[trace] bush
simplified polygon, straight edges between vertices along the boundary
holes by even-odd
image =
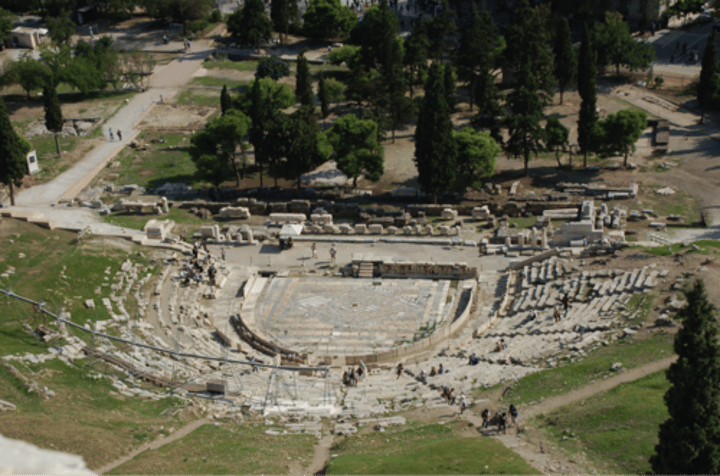
[[[189,22],[187,25],[187,30],[191,32],[200,32],[207,28],[210,22],[207,20],[196,20],[198,21]]]
[[[209,22],[213,23],[217,23],[222,21],[222,15],[220,11],[218,10],[213,10],[209,18]]]

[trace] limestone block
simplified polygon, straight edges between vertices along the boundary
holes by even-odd
[[[200,231],[202,238],[208,238],[217,239],[220,234],[219,225],[209,225],[207,226],[202,226]]]
[[[444,236],[448,236],[449,234],[450,227],[449,227],[445,225],[442,225],[437,227],[439,233]]]
[[[433,235],[434,229],[432,224],[428,224],[426,225],[425,226],[425,232],[430,235]]]
[[[455,236],[459,235],[459,228],[454,226],[449,228],[449,235],[451,236]]]
[[[365,234],[367,231],[367,226],[364,224],[356,224],[354,228],[356,234]]]
[[[246,219],[251,217],[250,210],[246,207],[225,207],[220,210],[220,217],[224,219]]]
[[[458,214],[457,210],[447,208],[442,211],[442,218],[448,220],[456,219],[458,215]]]
[[[326,213],[318,214],[320,213],[313,213],[310,217],[312,222],[321,225],[327,225],[333,223],[333,215]]]
[[[382,225],[378,224],[370,224],[368,228],[369,233],[374,234],[382,234],[383,230],[383,229]]]
[[[299,213],[271,213],[269,217],[272,222],[283,224],[288,223],[300,223],[304,222],[307,218],[305,214]]]
[[[338,228],[335,226],[331,224],[327,224],[322,227],[324,233],[333,234],[337,233],[338,232]]]
[[[346,224],[342,224],[338,226],[339,231],[344,234],[348,234],[352,232],[354,230],[353,229],[350,225]]]
[[[387,232],[390,234],[396,234],[398,230],[398,228],[394,226],[391,226],[387,227]]]
[[[403,227],[403,230],[405,234],[410,235],[413,233],[414,229],[413,227],[408,225],[408,226]]]
[[[472,217],[477,220],[480,219],[488,219],[490,215],[490,213],[488,208],[485,204],[485,206],[479,207],[474,207],[472,210]]]

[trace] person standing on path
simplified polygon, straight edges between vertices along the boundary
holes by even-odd
[[[118,129],[117,134],[119,142],[120,141],[122,141],[122,135],[121,130]]]
[[[109,136],[109,141],[113,141],[114,140],[114,136],[113,133],[112,128],[108,128]]]
[[[311,246],[312,259],[317,259],[317,247],[316,243],[314,243]]]
[[[329,253],[330,251],[331,262],[333,262],[333,264],[336,260],[336,255],[337,251],[334,244],[331,247]]]
[[[223,247],[221,247],[221,258],[223,262],[225,261],[226,257],[225,251]]]

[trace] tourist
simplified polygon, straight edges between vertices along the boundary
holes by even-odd
[[[554,309],[553,316],[554,322],[559,322],[560,320],[560,312],[558,308],[557,307]]]
[[[499,417],[498,422],[498,428],[497,433],[499,434],[502,429],[504,435],[505,433],[506,435],[507,421],[507,415],[505,411],[502,411],[502,412]]]
[[[348,386],[349,386],[349,375],[347,371],[346,370],[343,374],[342,379],[343,385]]]
[[[494,352],[501,352],[503,348],[500,342],[497,342],[495,347]]]
[[[475,365],[479,364],[479,357],[477,357],[476,353],[473,353],[469,358],[469,365]],[[498,351],[497,349],[496,351]]]
[[[481,414],[482,420],[483,420],[481,428],[487,428],[489,424],[489,411],[486,407]]]
[[[424,384],[426,385],[427,383],[427,377],[425,372],[423,371],[425,370],[421,370],[420,377],[420,381]]]
[[[434,366],[431,368],[430,375],[432,377],[433,377],[437,375],[437,372],[435,367]]]
[[[564,310],[566,314],[567,314],[569,307],[570,298],[568,293],[565,293],[562,299],[561,298],[561,303],[564,307]]]
[[[114,140],[114,136],[113,133],[112,128],[108,128],[109,136],[109,140],[112,141]]]
[[[438,375],[440,375],[444,373],[444,368],[442,363],[439,364]]]
[[[398,379],[402,376],[403,370],[403,364],[401,363],[399,363],[396,368],[396,372],[397,378]]]
[[[507,345],[504,340],[505,339],[501,338],[500,343],[503,350],[507,349]]]
[[[364,376],[363,368],[359,366],[357,370],[357,377],[360,382],[364,381],[363,380],[363,374]]]
[[[312,243],[311,247],[312,257],[313,259],[317,259],[317,247],[316,243]]]
[[[253,364],[252,367],[252,372],[254,373],[258,371],[258,367],[259,366],[255,365],[255,359],[254,357],[250,357],[250,363]]]
[[[510,404],[509,408],[509,412],[511,419],[511,423],[516,426],[516,421],[519,415],[519,413],[517,409],[514,405],[515,404]]]
[[[537,317],[537,313],[534,306],[531,309],[531,310],[528,317],[529,317],[529,321],[534,321]]]
[[[448,393],[448,400],[451,405],[455,404],[455,397],[453,394],[455,390],[454,388],[451,388]]]
[[[467,407],[467,405],[466,398],[464,394],[461,394],[460,399],[460,403],[459,403],[461,408],[460,410],[460,414],[463,414]]]
[[[117,134],[119,142],[120,141],[122,141],[122,135],[121,130],[118,129]]]
[[[335,262],[336,260],[336,255],[337,251],[334,244],[333,244],[330,249],[329,251],[331,259],[331,262]]]
[[[223,262],[225,261],[226,257],[225,251],[223,246],[222,248],[221,246],[221,258]]]

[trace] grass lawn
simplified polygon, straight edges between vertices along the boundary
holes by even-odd
[[[119,226],[141,230],[150,219],[171,219],[178,224],[195,225],[199,226],[214,223],[214,221],[203,220],[192,213],[187,209],[171,208],[169,213],[160,217],[154,214],[149,213],[145,214],[139,214],[120,212],[116,212],[102,217],[105,222]],[[217,222],[224,224],[228,222]]]
[[[533,422],[545,428],[560,447],[570,453],[582,451],[599,465],[601,471],[618,474],[648,474],[651,470],[648,459],[653,453],[658,440],[659,425],[669,417],[662,397],[670,386],[665,376],[665,372],[661,371],[619,386],[579,403],[564,407],[546,416],[540,415]]]
[[[304,468],[311,461],[317,439],[311,435],[293,435],[273,436],[264,434],[268,426],[248,423],[241,425],[224,424],[220,426],[204,425],[187,436],[153,451],[145,452],[115,469],[108,474],[288,474],[290,460]]]
[[[211,69],[215,68],[220,69],[234,69],[240,71],[253,71],[253,72],[257,70],[258,62],[256,61],[209,61],[203,63],[203,67],[207,69]]]
[[[147,142],[148,150],[139,152],[127,146],[114,160],[120,162],[120,166],[106,171],[119,175],[114,181],[117,185],[134,184],[150,188],[159,186],[167,182],[178,182],[196,185],[196,168],[187,150],[190,144],[190,135],[167,133],[152,133],[140,137]],[[151,138],[161,137],[166,141],[163,143],[151,143]]]
[[[209,87],[217,87],[221,88],[226,85],[230,91],[231,90],[243,86],[247,85],[247,81],[240,81],[223,78],[219,78],[211,76],[202,76],[200,77],[196,77],[192,79],[192,82],[198,85]]]
[[[700,240],[694,242],[689,246],[685,246],[680,243],[669,245],[663,245],[644,249],[647,253],[658,256],[669,256],[679,252],[701,254],[707,255],[714,254],[720,254],[720,241],[714,240]],[[692,248],[694,246],[698,248],[697,250]]]
[[[199,105],[212,106],[220,109],[220,91],[214,90],[187,89],[180,92],[175,99],[175,103],[186,105]]]
[[[388,428],[382,433],[375,432],[355,435],[342,440],[330,452],[339,454],[328,463],[327,474],[528,474],[535,474],[539,472],[530,466],[519,456],[494,439],[480,436],[459,436],[459,430],[467,425],[458,422],[441,425],[412,423],[400,428]]]

